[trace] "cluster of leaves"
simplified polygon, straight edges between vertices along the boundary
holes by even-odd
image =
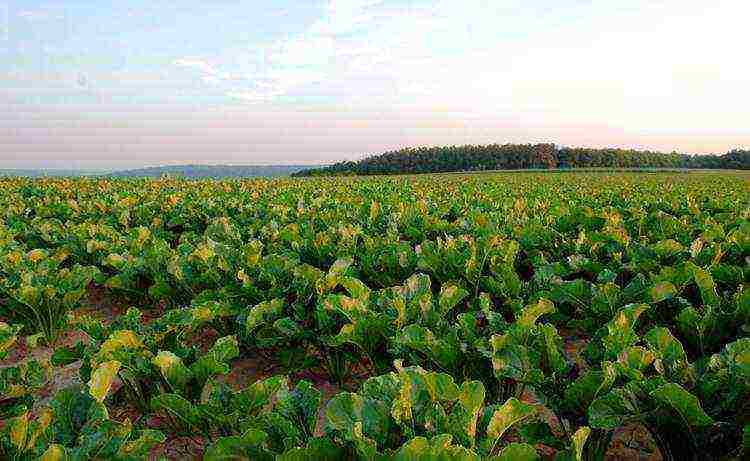
[[[666,460],[746,455],[750,430],[750,293],[748,286],[750,195],[744,177],[688,175],[678,177],[582,174],[203,182],[88,179],[4,180],[0,200],[5,218],[0,229],[0,360],[25,336],[30,349],[41,336],[56,349],[48,362],[31,358],[0,369],[0,391],[5,421],[1,455],[10,459],[141,459],[169,435],[198,433],[206,443],[207,459],[538,459],[541,445],[555,450],[558,460],[603,460],[617,430],[632,423],[646,427]],[[95,316],[68,315],[84,301],[91,285],[135,304],[160,304],[166,312],[151,320],[134,307],[108,323]],[[228,384],[234,360],[251,357],[272,360],[287,373],[236,388]],[[82,384],[62,391],[47,402],[38,394],[56,367],[77,363]],[[324,379],[344,389],[326,402],[312,381]],[[85,332],[85,341],[66,345],[54,343],[67,327]],[[132,422],[108,415],[126,406],[144,416]],[[573,335],[586,345],[580,352],[564,342]]]
[[[6,430],[1,442],[0,449],[4,459],[20,460],[25,459],[60,460],[97,459],[134,460],[146,458],[153,447],[166,439],[161,432],[153,430],[135,430],[129,420],[118,422],[109,418],[107,408],[79,387],[71,387],[59,392],[48,406],[33,414],[29,410],[8,420]]]
[[[0,312],[7,318],[27,326],[35,332],[41,333],[49,344],[54,343],[60,333],[65,327],[69,312],[79,305],[85,295],[87,286],[99,275],[96,267],[76,265],[69,267],[62,265],[68,256],[67,252],[59,251],[51,255],[47,250],[35,249],[25,253],[15,248],[7,251],[0,260],[0,294],[6,298],[6,303],[0,307]]]

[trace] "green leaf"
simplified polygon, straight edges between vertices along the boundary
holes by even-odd
[[[728,372],[733,375],[735,374],[750,382],[750,338],[742,338],[725,346],[721,353],[713,355],[709,361],[709,365],[712,370],[721,374]]]
[[[568,368],[568,364],[562,349],[562,340],[559,335],[557,330],[553,325],[545,324],[539,327],[543,335],[545,348],[544,350],[546,359],[545,362],[550,372],[561,374],[565,372]]]
[[[610,388],[607,384],[609,380],[601,370],[589,370],[584,374],[579,376],[564,390],[564,409],[580,414],[585,414],[590,404],[597,398],[599,393],[603,393],[609,392]]]
[[[316,290],[319,295],[322,295],[330,292],[336,288],[341,282],[345,278],[345,274],[354,261],[350,258],[340,258],[334,262],[326,275],[322,278],[316,281]]]
[[[452,445],[452,437],[446,433],[435,437],[429,440],[423,437],[417,437],[412,439],[401,447],[396,453],[392,460],[396,461],[480,461],[481,458],[473,452],[462,447]]]
[[[483,407],[486,393],[485,392],[485,388],[481,381],[467,381],[462,384],[458,395],[458,399],[461,404],[467,411],[472,412],[480,410]]]
[[[98,362],[109,360],[114,356],[124,351],[137,350],[144,349],[145,346],[139,336],[133,330],[118,330],[109,335],[108,339],[101,345],[96,356]]]
[[[700,291],[704,306],[720,306],[720,299],[717,293],[716,285],[711,275],[703,269],[691,263],[689,264],[694,280]]]
[[[362,397],[377,400],[381,400],[389,404],[400,394],[401,384],[399,377],[396,373],[391,372],[386,374],[369,378],[363,383],[359,393]]]
[[[447,336],[444,338],[439,338],[430,330],[417,324],[413,324],[406,327],[399,332],[396,338],[396,342],[402,345],[422,352],[439,364],[445,369],[452,370],[457,366],[460,353],[460,345],[455,341],[450,341],[455,337]]]
[[[170,351],[161,351],[152,359],[152,363],[159,369],[161,373],[174,390],[184,392],[188,383],[192,377],[192,372],[187,368],[179,357]]]
[[[263,302],[250,309],[245,324],[245,328],[248,333],[251,333],[254,329],[263,324],[272,322],[283,315],[285,303],[283,299],[274,299],[270,301]]]
[[[282,387],[277,396],[277,410],[284,416],[297,424],[302,432],[309,435],[313,434],[317,420],[318,412],[318,407],[321,400],[321,393],[309,382],[302,380],[297,385],[291,392]]]
[[[713,420],[704,412],[697,397],[688,392],[680,385],[673,383],[667,383],[654,390],[651,395],[658,400],[667,405],[680,416],[681,421],[691,427],[699,427],[713,424]]]
[[[327,341],[331,346],[340,346],[346,343],[353,344],[362,350],[373,363],[373,365],[381,369],[387,368],[389,364],[388,358],[383,356],[381,351],[387,342],[387,338],[389,331],[390,321],[386,315],[369,311],[365,313],[353,323],[348,323],[342,326],[338,334]]]
[[[206,461],[273,461],[274,457],[272,453],[268,452],[263,445],[268,436],[265,432],[254,429],[250,429],[241,436],[222,437],[208,447],[203,458]]]
[[[661,258],[666,258],[672,256],[681,252],[686,249],[678,242],[672,239],[666,239],[658,242],[651,247],[657,254]]]
[[[298,447],[292,448],[280,455],[276,457],[276,461],[306,461],[310,460],[321,461],[337,461],[345,458],[345,454],[343,450],[327,438],[317,438],[312,440],[304,447]]]
[[[462,384],[459,392],[458,399],[460,406],[454,406],[448,425],[453,435],[459,438],[462,444],[467,443],[474,447],[477,431],[477,425],[480,414],[484,406],[485,394],[485,389],[483,384],[479,381],[467,381]]]
[[[619,375],[619,371],[617,366],[613,363],[609,361],[602,361],[602,381],[599,387],[596,391],[595,396],[601,395],[609,390],[617,379]]]
[[[540,458],[535,448],[531,445],[524,443],[511,443],[502,449],[499,455],[488,458],[488,461],[538,461]]]
[[[339,284],[345,288],[351,297],[365,301],[367,301],[369,298],[371,290],[360,280],[356,278],[352,277],[341,277]]]
[[[289,317],[285,317],[277,320],[274,322],[273,327],[280,333],[284,336],[288,338],[292,338],[300,336],[303,332],[303,328],[299,324]]]
[[[248,415],[254,415],[263,407],[270,403],[272,398],[279,390],[288,386],[287,378],[282,376],[274,376],[263,380],[255,382],[241,391],[234,393],[231,398],[231,407],[236,409],[240,413]]]
[[[182,396],[176,394],[165,393],[156,396],[152,398],[150,404],[152,411],[156,412],[160,412],[171,418],[181,427],[190,431],[197,430],[202,432],[205,427],[205,422],[200,410]]]
[[[693,340],[697,339],[700,346],[705,336],[716,326],[719,317],[713,306],[706,306],[699,310],[692,306],[683,308],[676,318],[676,322],[681,332],[685,337]]]
[[[622,293],[622,289],[616,284],[612,282],[608,282],[603,285],[595,286],[591,303],[591,309],[594,314],[599,317],[608,319],[612,317],[619,307],[621,303]]]
[[[539,379],[541,371],[534,367],[531,360],[529,348],[525,346],[516,344],[507,344],[507,334],[505,335],[494,335],[491,339],[492,351],[492,364],[495,375],[500,378],[507,378],[512,379],[518,382],[533,382]]]
[[[550,298],[559,306],[565,304],[572,307],[572,311],[579,310],[585,310],[591,301],[592,297],[592,293],[591,284],[585,280],[581,279],[577,279],[573,281],[559,283],[554,285],[550,293]],[[568,311],[561,307],[564,313]]]
[[[366,301],[359,299],[337,294],[338,295],[330,295],[326,296],[322,303],[324,309],[330,311],[335,310],[346,316],[349,321],[354,322],[370,314]]]
[[[390,417],[388,408],[381,402],[365,398],[353,393],[339,393],[329,401],[325,411],[327,427],[340,433],[344,439],[354,442],[359,442],[362,447],[363,451],[375,450],[375,444],[385,444],[390,432]]]
[[[123,443],[120,448],[117,455],[119,459],[136,461],[141,459],[148,458],[150,452],[153,447],[165,441],[165,437],[160,431],[152,430],[144,430],[137,439]]]
[[[459,395],[459,389],[451,375],[443,373],[426,373],[423,377],[425,385],[430,397],[434,401],[446,401],[451,402],[456,400]]]
[[[115,459],[121,444],[129,438],[132,432],[132,425],[128,422],[122,423],[104,418],[94,424],[89,424],[83,427],[81,434],[75,444],[75,448],[71,450],[71,458],[76,460],[81,459]]]
[[[417,299],[421,299],[428,294],[431,298],[431,280],[429,276],[425,274],[415,274],[408,278],[402,287],[398,287],[398,290],[402,296],[408,300]]]
[[[631,416],[639,414],[638,407],[632,395],[624,389],[618,388],[611,391],[605,395],[593,401],[588,409],[588,419],[591,427],[597,429],[602,429],[613,430],[625,423]]]
[[[35,349],[39,346],[40,342],[44,342],[42,341],[46,339],[44,333],[41,332],[36,334],[27,336],[26,338],[26,342],[27,346],[31,349]]]
[[[686,380],[691,372],[685,351],[682,345],[671,333],[666,327],[655,327],[646,334],[645,338],[651,350],[654,354],[656,358],[654,365],[658,372],[664,375],[671,380],[676,380],[682,382]]]
[[[60,390],[49,403],[54,413],[53,428],[56,440],[63,445],[68,446],[74,445],[78,439],[84,426],[88,424],[97,424],[108,417],[106,408],[103,404],[99,403],[87,392],[83,390],[81,385]]]
[[[608,358],[615,360],[623,350],[632,345],[639,339],[634,330],[635,323],[640,315],[650,307],[646,304],[629,304],[623,308],[618,312],[613,320],[608,323],[606,327],[608,334],[602,340]]]
[[[0,321],[0,360],[4,359],[7,355],[7,352],[12,348],[16,341],[18,336],[17,335],[22,328],[20,325],[16,326],[11,326],[4,322]]]
[[[190,371],[201,387],[211,376],[228,373],[230,370],[229,361],[239,355],[238,342],[236,336],[230,335],[217,340],[208,352],[191,365]]]
[[[59,347],[55,349],[50,359],[51,364],[54,366],[64,366],[75,362],[82,359],[84,355],[85,346],[83,342],[79,342],[75,347]]]
[[[602,283],[609,284],[615,281],[617,277],[617,273],[612,271],[608,269],[605,269],[598,274],[596,279],[597,283]]]

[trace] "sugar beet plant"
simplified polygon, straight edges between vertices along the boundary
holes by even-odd
[[[0,454],[3,459],[138,459],[191,456],[170,451],[174,439],[193,438],[203,459],[520,460],[601,460],[624,455],[613,452],[626,429],[639,429],[666,460],[741,459],[750,455],[750,186],[747,175],[728,174],[534,173],[442,176],[209,181],[77,179],[0,179],[0,360],[0,415],[3,419]],[[113,316],[98,312],[90,300],[93,292],[128,308]],[[76,373],[73,382],[59,387],[58,373]],[[60,333],[77,331],[73,342]],[[242,364],[258,369],[248,377]]]
[[[68,256],[64,250],[53,254],[43,249],[35,249],[25,253],[16,249],[10,249],[0,261],[0,291],[6,298],[1,312],[9,319],[24,325],[33,333],[40,333],[49,344],[53,344],[65,328],[69,312],[79,306],[86,293],[86,287],[99,275],[96,267],[76,265],[66,267],[64,263]]]

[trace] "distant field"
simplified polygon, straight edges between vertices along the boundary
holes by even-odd
[[[0,459],[65,459],[416,460],[512,460],[747,459],[750,448],[750,171],[539,171],[535,170],[395,176],[203,180],[111,178],[0,178]]]
[[[78,170],[72,169],[68,170],[56,169],[0,169],[0,177],[93,177],[102,176],[132,178],[158,178],[165,175],[188,178],[208,179],[212,178],[216,179],[236,177],[240,178],[289,176],[306,168],[306,166],[284,165],[175,165],[171,166],[162,166],[123,170]]]

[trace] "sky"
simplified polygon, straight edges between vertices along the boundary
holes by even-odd
[[[315,164],[350,159],[409,146],[519,142],[554,142],[565,145],[599,147],[610,146],[692,153],[723,153],[732,148],[750,148],[750,64],[747,34],[748,0],[296,0],[254,1],[70,0],[40,1],[0,0],[0,168],[121,168],[173,164]]]

